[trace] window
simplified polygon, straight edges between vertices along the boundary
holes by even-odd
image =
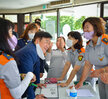
[[[82,28],[82,24],[85,19],[86,18],[92,16],[99,16],[100,14],[100,9],[99,11],[100,7],[99,4],[94,4],[90,5],[87,5],[74,7],[68,8],[60,9],[60,31],[59,35],[63,35],[65,38],[66,40],[67,38],[67,34],[71,31],[73,30],[78,31],[82,34],[83,32]]]
[[[24,20],[26,20],[23,22],[30,22],[30,14],[25,14]]]
[[[0,17],[4,18],[3,17],[3,15],[0,15]]]
[[[108,4],[104,4],[104,17],[108,17]]]
[[[5,15],[5,19],[7,19],[15,23],[17,23],[17,15]]]
[[[48,13],[42,14],[42,23],[41,21],[42,25],[42,28],[46,30],[47,32],[51,33],[51,34],[53,38],[53,42],[55,42],[57,37],[57,13],[55,12],[50,12],[52,13]]]
[[[48,12],[41,12],[41,14],[35,14],[37,13],[32,14],[32,22],[34,22],[36,18],[40,18],[41,20],[41,26],[42,30],[49,32],[52,36],[53,37],[52,41],[55,42],[56,42],[57,34],[57,12],[55,11],[50,11],[52,12],[46,11]]]
[[[95,16],[99,16],[100,15],[99,12],[100,14],[99,5],[97,4],[91,4],[93,5],[89,5],[74,7],[62,9],[60,11],[60,34],[59,35],[62,33],[64,33],[63,29],[64,25],[66,27],[68,27],[67,31],[72,30],[76,30],[81,31],[82,29],[82,23],[86,17]],[[64,29],[65,31],[67,30],[65,29]]]
[[[36,17],[37,18],[40,18],[41,20],[41,14],[32,14],[31,18],[33,19],[31,19],[33,23],[34,22],[35,22]]]

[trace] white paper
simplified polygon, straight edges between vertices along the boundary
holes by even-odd
[[[78,89],[77,92],[77,96],[78,96],[82,97],[80,96],[86,97],[90,97],[95,96],[89,91],[91,90],[85,89]],[[66,91],[69,97],[70,91],[70,89],[66,89]]]
[[[89,91],[91,90],[85,89],[78,89],[77,92],[78,92],[77,95],[80,96],[86,96],[84,97],[88,96],[86,97],[95,96]]]
[[[47,87],[45,88],[57,88],[57,84],[47,84]]]
[[[45,94],[43,95],[49,98],[50,96],[50,98],[54,98],[58,97],[57,90],[57,84],[47,84],[47,87],[42,89],[41,90],[41,94]]]

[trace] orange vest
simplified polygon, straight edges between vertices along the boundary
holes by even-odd
[[[14,99],[11,95],[9,90],[6,85],[3,79],[0,79],[0,89],[1,99]],[[0,55],[0,63],[2,66],[6,66],[4,65],[10,61],[10,60],[14,60],[10,55],[3,53]]]

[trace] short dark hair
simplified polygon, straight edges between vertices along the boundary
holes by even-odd
[[[35,24],[37,22],[41,22],[41,19],[37,18],[35,20]]]
[[[83,41],[81,35],[78,31],[73,31],[69,32],[67,36],[70,36],[78,40],[78,41],[74,46],[75,49],[80,49],[84,46],[82,45]]]
[[[34,23],[41,27],[41,23],[37,21],[37,22]]]
[[[82,26],[84,30],[84,26],[86,22],[88,22],[93,26],[94,32],[94,34],[95,32],[98,37],[105,33],[105,29],[102,25],[102,23],[100,19],[101,18],[95,17],[89,17],[85,19],[82,25]]]
[[[41,31],[40,31],[36,33],[33,39],[33,43],[37,38],[40,38],[40,40],[43,38],[52,38],[51,34],[47,32]]]

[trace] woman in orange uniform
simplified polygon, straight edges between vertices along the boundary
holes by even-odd
[[[12,22],[11,22],[8,20],[6,20],[2,18],[0,18],[0,96],[1,94],[0,98],[3,99],[21,99],[22,94],[23,94],[29,85],[32,80],[34,82],[36,79],[33,73],[32,72],[28,72],[25,77],[24,80],[21,81],[19,72],[17,66],[16,61],[14,59],[14,55],[12,53],[12,49],[10,45],[10,41],[12,44],[14,41],[11,36],[12,35],[12,31],[9,30],[12,28]],[[38,96],[37,96],[36,99],[45,99]],[[39,97],[41,98],[38,98]]]
[[[94,65],[96,70],[95,70],[91,73],[90,77],[99,77],[98,79],[99,83],[99,89],[100,99],[108,99],[108,84],[103,83],[102,81],[99,76],[101,73],[105,72],[105,69],[108,68],[108,35],[103,33],[105,33],[105,30],[102,24],[100,19],[96,17],[90,17],[86,19],[85,20],[83,23],[83,29],[85,38],[89,40],[89,41],[86,47],[85,60],[85,64],[84,68],[80,81],[76,86],[76,88],[80,88],[82,85],[84,81],[88,75],[90,71],[90,70],[93,66]]]

